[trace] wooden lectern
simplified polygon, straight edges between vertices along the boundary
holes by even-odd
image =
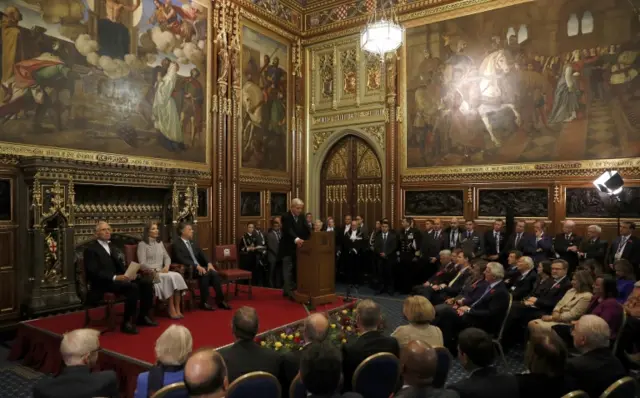
[[[334,232],[312,232],[309,239],[304,244],[301,248],[297,248],[297,289],[294,293],[294,299],[300,303],[306,303],[310,301],[314,306],[331,303],[337,300],[335,293],[335,237]]]

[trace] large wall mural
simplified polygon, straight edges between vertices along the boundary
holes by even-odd
[[[205,163],[207,159],[206,114],[206,87],[208,23],[208,8],[194,2],[175,0],[1,0],[2,22],[2,45],[0,113],[0,141],[19,145],[15,147],[1,145],[14,153],[24,151],[25,146],[39,146],[30,153],[56,153],[87,160],[97,160],[89,152],[63,151],[67,149],[126,155],[112,158],[135,164],[128,156],[152,159],[139,164],[154,164],[153,158],[165,159],[163,165],[176,166],[180,161]]]
[[[494,164],[557,162],[634,157],[640,155],[640,130],[638,126],[640,107],[640,81],[638,77],[640,38],[637,18],[626,1],[606,0],[543,0],[407,29],[404,94],[406,99],[405,166],[409,169],[455,166],[472,166]]]
[[[287,172],[287,141],[288,132],[289,90],[290,62],[289,45],[272,35],[262,28],[254,25],[243,25],[241,33],[242,48],[241,63],[242,73],[242,105],[241,164],[243,168],[247,168],[281,172]]]

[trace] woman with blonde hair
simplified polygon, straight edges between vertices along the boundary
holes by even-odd
[[[134,398],[145,398],[150,397],[156,392],[164,386],[183,381],[184,379],[184,366],[193,348],[193,344],[192,335],[186,327],[179,325],[170,325],[156,341],[155,352],[157,361],[156,365],[147,372],[143,372],[138,377]],[[186,390],[172,393],[171,398],[188,398]]]
[[[151,222],[145,226],[143,234],[143,240],[138,244],[137,253],[138,260],[142,268],[154,270],[156,274],[155,293],[158,299],[168,301],[170,319],[180,319],[184,317],[181,312],[181,306],[182,292],[188,289],[184,279],[180,273],[168,270],[172,260],[168,254],[163,243],[159,239],[160,234],[158,224],[154,222]]]
[[[433,346],[443,346],[443,336],[441,331],[438,327],[431,324],[435,318],[436,311],[430,301],[423,296],[416,295],[406,298],[403,305],[403,314],[410,323],[407,325],[399,326],[392,334],[398,341],[401,348],[405,346],[410,342],[414,340],[421,340]]]
[[[319,219],[317,219],[313,224],[313,232],[322,232],[324,223]]]

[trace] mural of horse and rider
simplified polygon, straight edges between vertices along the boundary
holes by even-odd
[[[611,13],[596,0],[569,1],[565,0],[543,0],[441,22],[435,27],[428,25],[408,29],[406,56],[406,156],[408,168],[443,166],[519,163],[634,157],[640,155],[640,134],[635,114],[640,115],[640,82],[636,77],[640,59],[640,30],[635,16],[631,11],[621,19],[609,20]],[[549,28],[549,10],[556,12],[560,20],[556,30]],[[615,31],[606,26],[620,26]]]
[[[244,25],[242,31],[242,52],[241,59],[243,75],[242,80],[242,117],[241,164],[243,168],[247,168],[287,172],[287,142],[289,98],[289,46],[271,35],[252,25]]]

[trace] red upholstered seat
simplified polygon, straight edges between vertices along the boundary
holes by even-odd
[[[249,271],[237,269],[229,269],[227,270],[222,270],[219,272],[221,276],[231,280],[242,279],[251,279],[252,275],[253,274]]]
[[[229,295],[230,282],[235,282],[235,295],[238,296],[239,290],[238,281],[243,280],[248,280],[248,295],[250,299],[252,296],[252,273],[249,271],[238,269],[238,257],[236,245],[220,245],[215,247],[215,259],[218,271],[227,288],[226,293],[227,299]]]
[[[115,294],[113,293],[104,293],[103,297],[103,301],[108,302],[112,301],[110,302],[116,301],[117,298]]]

